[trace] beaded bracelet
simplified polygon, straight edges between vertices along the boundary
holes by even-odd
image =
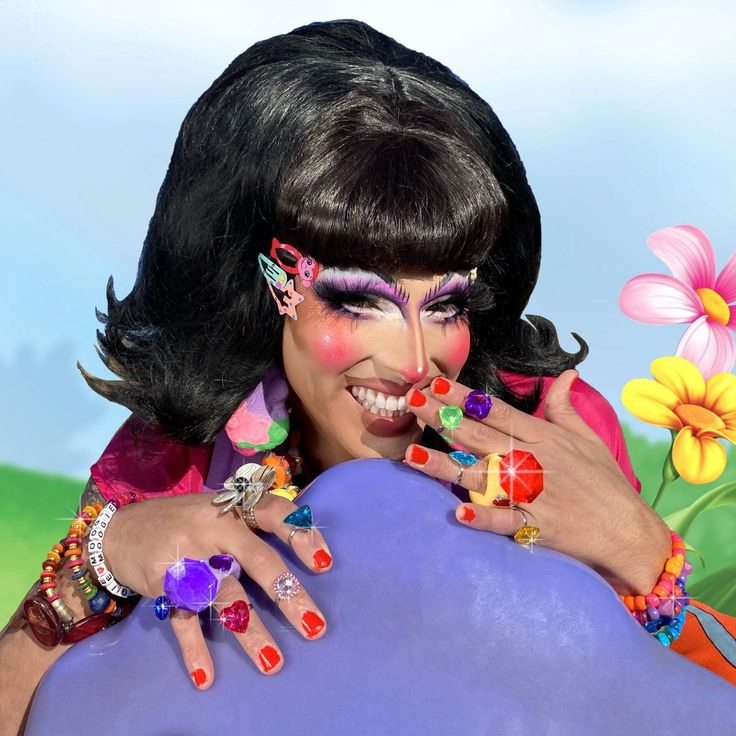
[[[672,542],[672,553],[665,563],[665,567],[657,583],[648,595],[627,596],[621,595],[621,599],[636,620],[661,643],[668,647],[681,634],[686,614],[686,606],[691,602],[686,590],[686,581],[693,568],[686,559],[684,541],[675,531],[669,531]]]
[[[81,558],[81,542],[89,523],[96,519],[102,507],[97,502],[83,508],[70,525],[67,536],[52,547],[42,565],[38,594],[27,599],[23,605],[25,618],[36,639],[46,646],[74,643],[106,627],[113,618],[122,618],[128,613],[130,607],[114,600],[103,591],[99,590],[88,577],[89,573]],[[71,575],[84,595],[92,615],[75,622],[72,611],[63,601],[60,594],[56,592],[57,584],[57,573],[64,557],[65,566],[70,569]]]
[[[119,583],[107,567],[103,550],[103,541],[109,522],[117,510],[131,501],[119,498],[113,498],[99,513],[90,530],[87,545],[90,562],[97,574],[98,581],[110,594],[123,598],[138,595],[132,589]]]

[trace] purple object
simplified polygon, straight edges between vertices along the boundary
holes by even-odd
[[[184,557],[168,567],[165,575],[163,587],[164,592],[174,607],[198,612],[208,607],[215,598],[219,584],[218,579],[206,561],[193,559]]]
[[[484,392],[479,390],[472,390],[466,398],[464,405],[464,413],[468,416],[478,420],[481,420],[487,417],[492,406],[492,400],[491,396]]]
[[[675,723],[679,732],[728,733],[736,730],[736,688],[655,641],[632,618],[608,584],[591,569],[563,555],[538,547],[530,551],[506,538],[470,529],[454,521],[457,499],[440,484],[400,463],[379,459],[348,462],[326,471],[305,493],[334,556],[334,569],[322,575],[306,572],[288,546],[268,536],[327,616],[326,637],[310,642],[291,628],[263,591],[245,577],[243,583],[266,626],[277,639],[286,659],[283,670],[272,678],[260,674],[213,612],[200,615],[215,669],[215,680],[209,691],[195,691],[170,626],[155,619],[145,598],[125,621],[75,645],[54,664],[39,687],[29,717],[26,736],[46,736],[65,723],[74,723],[75,736],[99,735],[99,721],[79,717],[79,700],[67,697],[69,682],[83,683],[86,702],[100,705],[106,736],[169,734],[208,735],[245,729],[250,735],[328,736],[390,734],[563,734],[570,736],[637,734],[666,701],[666,723]]]

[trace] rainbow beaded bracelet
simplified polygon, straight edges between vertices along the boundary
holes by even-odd
[[[646,595],[628,596],[620,595],[621,599],[636,620],[661,643],[668,647],[681,634],[686,614],[686,606],[691,602],[686,590],[686,581],[693,568],[686,558],[684,541],[675,531],[669,531],[672,542],[672,554],[666,561],[664,569],[652,591]]]

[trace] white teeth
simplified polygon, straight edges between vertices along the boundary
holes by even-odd
[[[386,417],[400,416],[406,414],[407,403],[405,396],[398,396],[383,393],[361,386],[352,386],[350,389],[351,393],[364,408],[374,414]]]

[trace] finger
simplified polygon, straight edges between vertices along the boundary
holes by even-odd
[[[289,595],[278,601],[278,607],[295,629],[308,639],[320,638],[326,631],[326,619],[311,597],[304,589],[297,577],[291,573],[282,558],[271,546],[253,533],[246,535],[240,535],[233,542],[236,551],[228,550],[222,552],[235,555],[246,574],[265,591],[273,602],[279,597],[277,583],[282,590],[289,588]]]
[[[506,454],[513,449],[527,449],[531,452],[531,447],[517,438],[478,420],[463,416],[458,427],[452,430],[444,429],[440,432],[442,437],[449,441],[457,442],[474,454],[484,456],[492,452]],[[443,426],[439,410],[447,404],[416,389],[411,389],[407,396],[407,410],[412,412],[420,419],[433,428],[437,429]]]
[[[214,680],[214,669],[210,654],[205,642],[197,614],[193,612],[181,609],[172,609],[169,619],[175,635],[180,647],[186,668],[195,687],[201,690],[209,689]]]
[[[474,420],[527,443],[533,443],[541,440],[544,422],[538,418],[520,411],[498,398],[492,396],[492,404],[487,416],[481,420]],[[464,410],[465,402],[471,389],[459,383],[440,376],[433,380],[429,388],[431,395],[445,404],[458,406]]]
[[[243,587],[234,576],[230,575],[222,580],[214,606],[219,615],[221,623],[231,631],[246,654],[262,673],[272,675],[277,673],[284,665],[283,655],[277,644],[250,603]]]
[[[475,529],[492,532],[496,534],[507,536],[513,536],[524,524],[525,517],[530,525],[537,525],[536,517],[525,507],[515,506],[505,507],[486,506],[473,503],[464,503],[457,506],[455,510],[456,519],[465,525]],[[537,543],[545,541],[540,537]]]
[[[333,566],[333,558],[328,546],[321,532],[314,527],[310,529],[300,529],[292,535],[293,525],[285,523],[284,519],[290,514],[298,510],[300,506],[284,498],[267,493],[262,498],[255,507],[255,513],[258,523],[264,531],[276,534],[283,542],[290,543],[297,557],[311,570],[318,573],[328,572]],[[288,540],[291,534],[291,542]]]
[[[560,374],[550,386],[543,402],[544,417],[548,421],[577,434],[583,436],[599,438],[598,434],[588,425],[573,406],[571,400],[571,388],[579,376],[576,370],[570,369]]]
[[[421,445],[412,444],[408,446],[405,455],[405,460],[408,465],[439,479],[448,481],[485,496],[487,489],[493,493],[488,502],[489,503],[499,494],[497,481],[491,490],[487,487],[494,484],[488,482],[488,463],[484,460],[480,460],[473,465],[461,466],[458,462],[451,459],[448,454],[427,448]]]

